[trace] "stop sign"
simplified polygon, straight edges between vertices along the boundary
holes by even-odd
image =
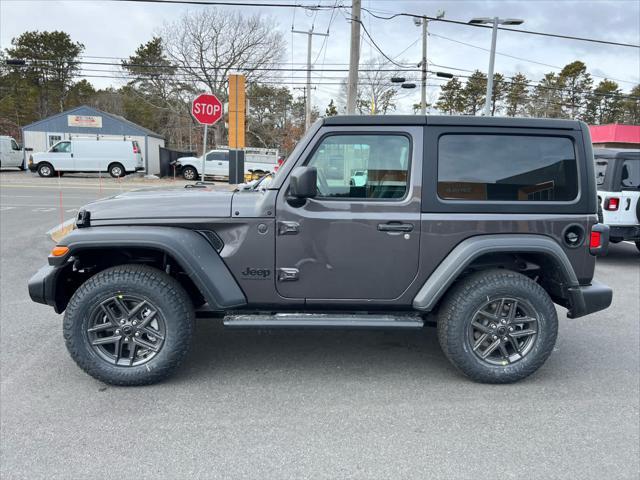
[[[192,107],[192,115],[200,124],[211,125],[217,122],[222,117],[223,111],[222,104],[216,96],[212,94],[201,94],[193,100]]]

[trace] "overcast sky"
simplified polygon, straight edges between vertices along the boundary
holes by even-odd
[[[306,63],[306,37],[291,34],[292,22],[295,30],[308,30],[313,24],[316,31],[331,32],[322,51],[323,37],[314,37],[313,58],[318,58],[315,68],[345,68],[349,60],[349,24],[346,19],[347,13],[339,10],[332,17],[331,10],[314,12],[298,8],[219,7],[83,0],[52,1],[0,0],[0,48],[7,48],[13,38],[28,30],[63,30],[85,45],[84,56],[128,57],[141,44],[149,40],[165,22],[170,22],[187,10],[196,11],[206,8],[230,8],[249,14],[260,12],[274,17],[287,41],[287,62]],[[636,44],[640,44],[640,0],[542,0],[496,1],[362,0],[362,6],[381,14],[407,12],[434,16],[443,9],[447,19],[467,21],[473,17],[501,16],[525,19],[522,29]],[[640,82],[640,49],[499,31],[497,51],[517,58],[497,55],[495,70],[509,76],[521,71],[532,80],[539,80],[545,72],[556,71],[576,59],[585,62],[596,83],[605,77],[616,80],[625,92]],[[428,57],[430,63],[487,72],[489,53],[484,50],[455,42],[450,39],[488,49],[491,41],[491,30],[434,22],[429,22]],[[377,19],[363,12],[363,22],[375,41],[386,54],[404,63],[417,64],[421,56],[420,30],[409,18],[401,17],[388,21]],[[330,99],[338,96],[338,86],[340,73],[316,73],[314,77],[317,88],[313,93],[313,102],[323,111]],[[408,112],[412,103],[419,102],[419,89],[403,92],[398,113]],[[119,80],[87,78],[97,87],[120,86]],[[362,40],[361,61],[378,54],[374,48]],[[350,4],[350,0],[321,0],[322,5]],[[428,97],[436,100],[438,87],[432,86]],[[292,82],[302,83],[304,72],[298,72]],[[283,83],[292,81],[290,74],[283,74]],[[294,3],[315,4],[319,3],[299,0]],[[428,82],[435,85],[443,82],[434,79]],[[419,74],[411,74],[415,80]]]

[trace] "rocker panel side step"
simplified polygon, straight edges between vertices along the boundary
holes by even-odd
[[[226,327],[233,328],[296,328],[345,329],[418,329],[424,327],[424,320],[418,315],[400,314],[396,315],[366,314],[325,314],[303,313],[279,313],[277,314],[237,314],[225,316],[223,322]]]

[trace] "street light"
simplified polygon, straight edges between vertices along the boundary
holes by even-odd
[[[490,54],[490,60],[487,81],[487,87],[484,112],[484,116],[489,116],[491,111],[491,99],[493,87],[493,75],[495,58],[496,44],[498,25],[520,25],[525,21],[521,19],[501,19],[498,17],[489,18],[489,17],[472,18],[468,23],[477,25],[486,24],[492,24],[492,40]]]

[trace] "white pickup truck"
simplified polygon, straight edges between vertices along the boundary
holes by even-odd
[[[245,176],[250,176],[258,178],[266,174],[275,172],[277,169],[279,155],[277,149],[255,148],[245,148]],[[229,150],[222,148],[207,151],[205,158],[205,176],[224,178],[228,177],[229,173]],[[187,180],[196,180],[202,175],[202,157],[183,157],[178,159],[175,163],[176,170]]]

